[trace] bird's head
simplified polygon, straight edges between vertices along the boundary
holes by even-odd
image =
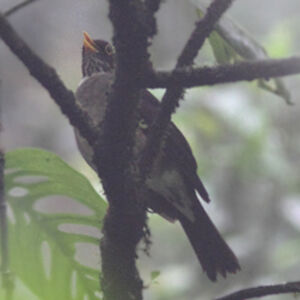
[[[90,76],[95,73],[104,72],[109,72],[113,70],[114,66],[114,51],[112,46],[107,42],[103,40],[94,40],[84,31],[84,37],[82,51],[82,71],[83,77]]]

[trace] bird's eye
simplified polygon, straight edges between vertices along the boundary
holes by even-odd
[[[113,50],[112,46],[108,44],[105,46],[105,51],[107,55],[112,55],[114,51]]]

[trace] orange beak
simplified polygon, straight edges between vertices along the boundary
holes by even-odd
[[[92,38],[89,36],[87,32],[83,32],[84,37],[83,44],[85,48],[85,49],[93,52],[98,52],[97,47],[96,49],[96,45]]]

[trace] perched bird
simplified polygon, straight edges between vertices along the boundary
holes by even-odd
[[[223,239],[203,208],[197,196],[198,193],[204,201],[209,202],[209,196],[197,173],[197,166],[191,150],[183,135],[172,122],[171,122],[167,129],[167,136],[165,146],[158,156],[157,162],[153,168],[152,172],[145,182],[145,197],[148,208],[171,221],[179,220],[206,274],[212,281],[216,280],[218,273],[225,277],[227,273],[234,273],[240,269],[237,258]],[[76,92],[76,98],[81,108],[87,112],[96,125],[100,125],[104,118],[109,94],[114,77],[114,52],[112,47],[108,42],[101,40],[94,40],[85,32],[82,53],[82,71],[83,79]],[[146,142],[149,127],[154,120],[160,106],[159,102],[146,88],[141,94],[139,109],[139,125],[136,132],[136,144],[134,150],[134,154],[137,160]],[[92,167],[92,150],[87,141],[80,136],[79,132],[75,128],[75,133],[78,146],[83,156]]]

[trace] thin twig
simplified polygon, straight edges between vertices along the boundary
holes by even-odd
[[[27,6],[32,3],[38,1],[36,0],[27,0],[25,1],[20,3],[11,8],[2,14],[6,17],[8,17],[15,13],[21,9]]]
[[[286,76],[300,74],[300,59],[299,55],[294,57],[279,59],[269,59],[254,61],[248,61],[227,65],[221,65],[212,67],[186,68],[182,68],[172,72],[156,72],[150,73],[140,80],[140,86],[146,88],[166,88],[177,84],[183,88],[187,88],[199,86],[220,84],[244,81],[250,81],[258,79],[265,79]]]
[[[300,291],[300,281],[295,281],[297,282],[290,282],[282,284],[270,285],[254,287],[241,290],[222,297],[215,299],[216,300],[242,300],[261,297],[272,295],[290,293],[299,293]]]
[[[141,176],[143,180],[150,171],[154,160],[163,145],[163,138],[166,133],[166,129],[171,119],[171,115],[179,104],[179,100],[183,97],[184,88],[180,86],[180,84],[175,81],[174,85],[168,88],[163,97],[160,111],[153,125],[150,129],[146,147],[141,160]],[[207,10],[203,18],[197,22],[196,26],[182,52],[178,59],[175,70],[183,67],[192,65],[195,58],[199,50],[202,46],[205,40],[213,30],[215,25],[224,13],[230,6],[233,0],[214,0]]]

